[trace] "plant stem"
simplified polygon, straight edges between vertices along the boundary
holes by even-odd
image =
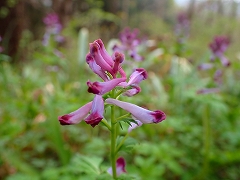
[[[101,121],[102,125],[103,123],[105,127],[106,126],[108,129],[109,130],[111,131],[111,127],[105,119],[102,119]]]
[[[116,121],[117,121],[123,118],[128,117],[129,117],[130,113],[123,115],[117,118],[116,117]]]
[[[118,178],[117,177],[116,170],[116,127],[115,112],[115,106],[111,106],[111,157],[112,173],[114,179]]]
[[[207,104],[204,111],[203,121],[204,135],[204,156],[203,169],[203,173],[205,177],[207,176],[209,168],[209,159],[210,143],[210,136],[211,130],[209,116],[209,107]]]

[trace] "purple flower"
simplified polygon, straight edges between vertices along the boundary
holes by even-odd
[[[91,93],[95,94],[102,95],[110,91],[115,88],[118,84],[125,81],[127,79],[125,78],[115,78],[117,79],[113,79],[105,82],[93,82],[93,83],[89,81],[88,80],[87,84],[89,88],[88,87],[88,92]]]
[[[131,89],[128,90],[123,93],[122,95],[125,96],[131,97],[139,93],[140,91],[141,93],[141,88],[137,85],[131,85]]]
[[[113,69],[114,74],[116,74],[119,70],[120,65],[124,60],[125,56],[124,58],[124,54],[118,52],[114,52],[113,57],[114,58],[112,58],[114,62]]]
[[[45,34],[44,34],[42,43],[43,43],[44,46],[48,45],[49,40],[52,34],[54,36],[54,40],[57,42],[61,42],[60,43],[64,41],[64,37],[60,35],[60,33],[62,29],[62,24],[60,23],[58,15],[54,13],[49,13],[51,14],[47,14],[46,17],[44,17],[43,21],[46,26]]]
[[[129,80],[128,85],[137,84],[138,84],[143,80],[147,79],[148,75],[145,69],[141,68],[136,68],[138,69],[135,69],[133,73],[130,75],[130,79]]]
[[[198,70],[206,70],[211,69],[215,66],[211,63],[203,63],[198,66]]]
[[[175,28],[175,33],[178,37],[179,42],[183,42],[189,35],[190,27],[190,22],[188,17],[186,13],[182,12],[177,15],[177,22]]]
[[[214,80],[217,84],[221,85],[222,84],[222,80],[223,72],[221,69],[218,69],[214,74]]]
[[[98,39],[93,42],[96,43],[100,46],[99,47],[100,53],[106,62],[107,62],[112,68],[114,63],[111,57],[107,52],[105,47],[104,44],[101,39]]]
[[[219,57],[221,62],[223,66],[227,67],[230,66],[231,62],[230,64],[230,61],[223,55]]]
[[[217,56],[221,56],[227,49],[230,43],[229,38],[225,36],[216,36],[213,40],[209,45],[210,48],[213,54]]]
[[[101,68],[100,66],[96,64],[95,60],[93,58],[89,52],[86,57],[86,61],[89,66],[95,74],[96,74],[100,77],[105,81],[109,80],[108,79],[107,75],[105,73]]]
[[[132,30],[128,27],[126,27],[120,34],[120,38],[119,38],[123,44],[124,44],[130,47],[138,46],[140,43],[140,39],[138,39],[139,31],[138,29],[134,29]]]
[[[95,97],[93,101],[92,106],[91,112],[87,118],[85,120],[86,123],[92,125],[90,126],[94,127],[99,124],[102,119],[103,119],[104,107],[104,102],[102,96],[98,95],[95,95]]]
[[[112,67],[106,60],[106,58],[105,60],[100,52],[100,47],[98,43],[96,42],[92,42],[94,43],[90,43],[90,53],[94,60],[95,60],[96,64],[100,66],[103,71],[107,71],[111,74],[114,75]]]
[[[198,68],[200,70],[215,69],[215,72],[213,71],[210,72],[214,72],[213,77],[214,82],[219,86],[215,88],[208,88],[202,89],[197,91],[197,94],[202,94],[215,93],[220,91],[220,86],[222,83],[223,71],[224,73],[223,68],[226,67],[230,66],[230,61],[226,58],[224,54],[228,47],[230,43],[229,38],[226,36],[215,36],[215,37],[211,43],[210,42],[209,47],[212,53],[210,60],[211,60],[211,63],[205,63],[201,64]],[[213,62],[217,59],[219,59],[222,65],[223,66],[219,67],[217,66],[219,65]]]
[[[116,172],[117,176],[118,176],[123,173],[126,173],[125,167],[126,165],[126,163],[123,157],[119,157],[116,162]],[[110,167],[107,171],[108,173],[112,175],[113,174],[112,171],[112,167]]]
[[[205,89],[201,89],[197,91],[197,94],[205,94],[216,93],[220,92],[220,88],[203,88]]]
[[[129,52],[129,56],[133,59],[137,61],[142,61],[144,59],[142,55],[141,57],[134,48],[133,50]]]
[[[45,23],[45,25],[51,26],[49,25],[58,24],[59,23],[59,19],[58,15],[54,13],[52,13],[48,14],[45,18],[44,16],[43,22]]]
[[[118,71],[122,78],[126,78],[126,74],[122,68],[121,66],[116,67],[114,60],[112,58],[107,52],[103,43],[101,39],[97,39],[99,40],[96,40],[92,43],[90,43],[90,53],[97,65],[99,65],[103,72],[106,71],[107,71],[114,77],[112,78],[116,78],[116,75]],[[122,58],[124,59],[124,56],[125,55],[121,54]],[[120,60],[121,62],[121,59],[119,59]]]
[[[94,127],[99,124],[99,122],[103,119],[104,107],[104,102],[102,96],[98,95],[95,95],[94,100],[86,104],[77,110],[68,114],[61,116],[58,117],[58,119],[61,125],[68,125],[77,124],[81,122],[83,120],[85,120],[86,123],[92,125],[90,126]],[[89,114],[90,110],[92,112]]]
[[[126,53],[132,58],[137,61],[142,61],[144,58],[138,54],[137,49],[137,47],[141,44],[141,40],[138,38],[139,32],[139,30],[137,29],[133,29],[131,32],[131,29],[127,27],[120,33],[120,37],[119,38],[121,42],[121,44],[119,45],[114,45],[113,49],[115,52],[117,51],[121,52]]]
[[[228,37],[224,36],[216,36],[213,40],[209,45],[210,50],[212,51],[212,55],[211,59],[212,61],[216,59],[217,58],[219,58],[222,64],[222,65],[226,67],[230,65],[230,63],[228,59],[224,56],[224,54],[228,47],[230,43],[230,41]]]
[[[159,110],[153,111],[148,110],[131,103],[125,102],[110,98],[107,98],[105,102],[109,104],[113,104],[120,107],[121,108],[131,113],[134,118],[135,119],[140,121],[143,123],[158,123],[166,119],[166,117],[165,113]]]
[[[79,123],[87,116],[91,109],[92,103],[93,102],[90,102],[86,104],[75,111],[65,115],[61,116],[58,117],[58,119],[61,125],[68,125],[77,124]]]

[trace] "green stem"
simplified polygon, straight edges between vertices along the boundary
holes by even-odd
[[[209,166],[209,156],[210,146],[210,142],[211,134],[210,136],[211,130],[209,116],[209,107],[210,106],[206,105],[204,114],[203,119],[204,136],[204,156],[203,169],[203,173],[205,176],[206,177],[208,172]]]
[[[129,116],[131,114],[129,113],[126,114],[121,116],[117,118],[116,117],[116,121],[120,120],[121,119]]]
[[[101,123],[105,125],[108,129],[109,130],[111,131],[111,127],[105,119],[103,119],[102,118]]]
[[[112,173],[114,179],[118,178],[117,177],[116,170],[116,152],[115,154],[116,150],[116,127],[115,112],[115,106],[111,106],[111,157]]]
[[[120,90],[115,96],[117,100],[118,98],[118,96],[122,94],[124,91],[125,90]]]

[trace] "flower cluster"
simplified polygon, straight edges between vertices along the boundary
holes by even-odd
[[[47,14],[44,18],[43,21],[46,27],[45,28],[45,33],[43,37],[43,41],[42,42],[44,46],[47,46],[49,42],[50,37],[53,36],[55,41],[58,42],[62,42],[64,41],[64,37],[60,35],[61,29],[62,31],[62,24],[60,22],[58,15],[54,13],[49,13],[51,14]]]
[[[142,61],[144,58],[140,55],[138,53],[137,47],[142,43],[140,39],[138,38],[139,34],[139,30],[137,29],[133,29],[131,32],[131,29],[127,27],[121,32],[119,37],[120,41],[120,44],[118,44],[114,45],[113,50],[116,51],[124,53],[127,53],[133,60],[138,61]]]
[[[147,72],[142,68],[138,68],[134,70],[127,82],[126,74],[122,68],[121,64],[124,60],[124,54],[117,52],[113,53],[112,57],[108,54],[101,39],[99,39],[90,44],[90,52],[86,56],[86,61],[93,72],[99,76],[103,81],[101,82],[96,81],[96,82],[87,81],[88,92],[95,94],[94,100],[90,102],[81,107],[77,110],[68,114],[59,117],[60,125],[67,125],[76,124],[84,120],[88,124],[94,127],[99,124],[104,117],[104,102],[103,95],[118,87],[118,95],[131,96],[138,94],[141,90],[139,83],[147,78]],[[112,98],[109,98],[105,100],[106,103],[115,105],[129,112],[136,121],[136,124],[141,125],[141,123],[158,123],[166,118],[165,113],[159,110],[155,111],[150,111],[133,104],[125,102]]]
[[[211,52],[210,62],[208,63],[203,63],[198,66],[198,69],[201,70],[212,70],[213,74],[213,80],[217,87],[211,88],[205,88],[198,91],[197,93],[201,94],[214,93],[221,91],[219,87],[222,85],[222,80],[224,73],[224,69],[229,66],[230,66],[230,61],[226,58],[224,54],[228,47],[230,42],[228,38],[225,36],[216,36],[213,40],[209,45]],[[220,60],[221,64],[219,67],[219,63],[215,61],[218,60]]]
[[[101,122],[111,131],[111,155],[112,167],[106,171],[115,178],[122,173],[126,172],[125,167],[125,160],[121,157],[116,160],[117,152],[120,148],[116,146],[116,126],[118,121],[111,114],[111,122],[110,124],[104,119],[105,103],[111,105],[111,113],[115,106],[118,106],[128,112],[126,117],[131,115],[133,119],[128,121],[129,126],[127,135],[130,132],[135,128],[147,123],[158,123],[166,119],[165,113],[159,110],[151,111],[131,103],[118,100],[121,95],[130,97],[138,94],[141,90],[139,84],[148,77],[146,70],[142,68],[134,69],[129,78],[127,78],[126,74],[121,65],[125,58],[123,53],[115,51],[111,57],[107,52],[101,39],[99,39],[90,44],[90,52],[86,56],[86,61],[92,71],[102,79],[102,81],[91,82],[89,79],[87,82],[88,92],[95,95],[93,100],[87,103],[75,111],[65,115],[57,117],[61,125],[68,125],[80,123],[83,119],[88,124],[94,127]]]

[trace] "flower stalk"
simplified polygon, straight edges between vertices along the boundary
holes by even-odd
[[[204,141],[203,139],[204,145],[204,153],[203,170],[203,175],[204,173],[205,177],[207,177],[209,166],[209,156],[211,140],[211,129],[209,115],[210,117],[209,107],[207,104],[204,110],[205,111],[204,113],[203,120],[204,136]]]
[[[116,127],[117,123],[116,125],[115,114],[115,106],[111,106],[111,158],[112,174],[114,179],[118,178],[117,177],[116,166],[116,139],[117,135],[116,134],[116,129],[117,131]]]

